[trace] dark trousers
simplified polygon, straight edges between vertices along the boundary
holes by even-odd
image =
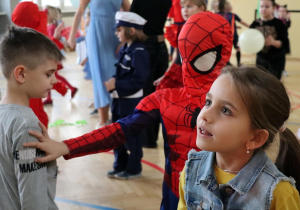
[[[150,58],[151,72],[146,85],[144,89],[144,96],[146,96],[154,92],[155,90],[155,86],[153,86],[153,82],[157,79],[164,75],[168,67],[168,52],[167,47],[164,41],[159,43],[155,37],[150,37],[146,40],[145,45],[150,54]],[[159,123],[150,126],[143,131],[142,130],[143,140],[143,146],[148,147],[156,147],[157,145],[156,140],[157,142],[158,137],[159,127]]]
[[[264,68],[269,71],[269,72],[275,76],[280,80],[281,79],[282,73],[285,67],[285,55],[283,52],[281,56],[272,57],[270,56],[265,56],[257,55],[256,61],[256,65]]]
[[[141,160],[143,156],[142,147],[142,143],[140,134],[132,136],[126,136],[126,143],[123,145],[115,149],[114,150],[115,162],[114,160],[113,168],[118,171],[125,171],[131,174],[139,174],[142,170]],[[115,122],[119,119],[127,116],[133,113],[135,107],[142,98],[138,98],[136,99],[113,99],[111,111],[112,111],[112,121]]]

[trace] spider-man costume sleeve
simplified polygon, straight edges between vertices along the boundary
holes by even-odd
[[[159,104],[159,97],[157,93],[153,93],[147,97],[142,100],[138,105],[141,109],[136,108],[133,114],[119,120],[115,123],[93,131],[89,133],[82,136],[65,141],[64,142],[68,147],[71,152],[63,157],[66,159],[70,159],[76,157],[84,156],[90,154],[108,151],[113,149],[125,143],[126,139],[126,136],[134,135],[140,132],[141,130],[149,125],[151,125],[155,122],[160,121]]]
[[[222,16],[209,12],[202,12],[191,17],[183,27],[179,36],[178,43],[179,48],[182,59],[183,88],[178,88],[158,90],[141,101],[132,115],[120,120],[113,124],[76,138],[64,141],[70,150],[70,154],[64,157],[67,159],[93,153],[102,152],[112,149],[122,144],[126,141],[126,136],[132,135],[138,132],[144,127],[158,121],[162,122],[162,129],[164,141],[165,163],[166,161],[163,185],[163,197],[161,209],[177,209],[178,198],[179,194],[179,174],[182,170],[187,159],[188,152],[192,149],[200,150],[196,146],[196,138],[197,132],[196,119],[202,107],[204,106],[206,94],[209,90],[213,82],[219,75],[223,66],[228,62],[231,54],[232,42],[231,29],[229,24]]]

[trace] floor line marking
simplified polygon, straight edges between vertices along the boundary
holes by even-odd
[[[104,210],[121,210],[119,209],[113,208],[101,206],[99,205],[91,204],[75,201],[62,198],[57,197],[56,196],[55,201],[60,202],[72,204],[80,206],[88,207],[90,208]]]

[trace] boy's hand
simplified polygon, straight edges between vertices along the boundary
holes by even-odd
[[[265,40],[265,45],[268,46],[272,46],[275,40],[274,40],[273,36],[269,35]]]
[[[108,92],[115,89],[115,84],[116,80],[113,76],[112,78],[105,82],[104,83],[105,86]]]
[[[54,160],[63,155],[69,154],[69,150],[67,146],[62,142],[60,142],[50,139],[46,128],[40,121],[39,124],[42,130],[42,133],[37,132],[33,131],[30,130],[29,133],[37,138],[40,142],[28,142],[23,144],[24,147],[34,147],[39,149],[45,152],[47,156],[37,158],[36,157],[35,162],[41,163],[48,162]]]

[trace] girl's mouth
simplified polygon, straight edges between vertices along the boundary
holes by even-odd
[[[199,129],[201,134],[208,136],[213,136],[213,135],[203,128],[201,126]]]

